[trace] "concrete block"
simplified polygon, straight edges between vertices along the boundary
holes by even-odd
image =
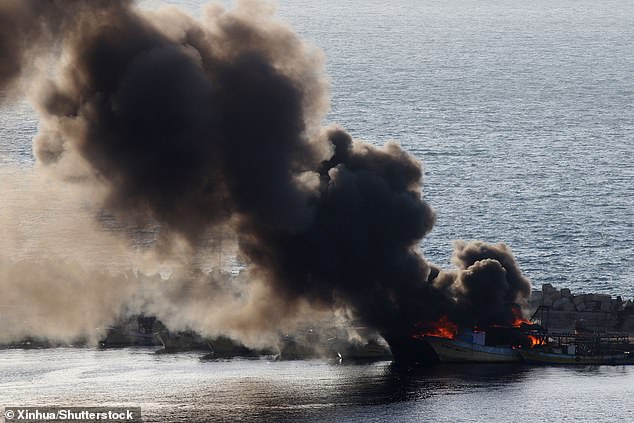
[[[575,311],[576,309],[576,308],[575,304],[568,302],[563,305],[563,310],[569,312]]]
[[[555,300],[553,303],[553,308],[558,309],[563,309],[563,307],[564,305],[569,303],[569,302],[568,298],[562,298]]]
[[[542,285],[542,291],[544,295],[545,296],[546,296],[552,292],[556,291],[556,289],[549,283]]]
[[[552,307],[554,301],[552,297],[545,297],[543,301],[543,305],[546,307]]]
[[[542,293],[539,291],[533,291],[529,300],[529,303],[534,304],[541,304],[543,299]]]
[[[575,296],[573,299],[573,303],[576,305],[583,304],[584,302],[584,297],[583,295],[581,296]]]
[[[611,301],[603,300],[605,301],[601,301],[600,310],[603,312],[610,312],[612,309],[612,303]]]
[[[621,331],[628,333],[633,336],[634,332],[634,315],[628,315],[624,320],[619,329]]]
[[[571,292],[569,288],[562,288],[560,292],[561,292],[561,297],[564,298],[569,298],[571,296]]]

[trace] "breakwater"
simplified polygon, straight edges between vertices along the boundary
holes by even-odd
[[[540,321],[542,325],[550,330],[566,331],[573,330],[581,325],[585,329],[602,332],[622,332],[634,335],[634,302],[630,299],[624,299],[620,296],[615,297],[608,294],[592,293],[574,293],[568,288],[559,289],[549,284],[543,284],[541,291],[537,290],[533,291],[529,303],[528,310],[532,317]]]

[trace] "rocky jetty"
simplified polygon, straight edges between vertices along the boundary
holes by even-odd
[[[557,289],[550,284],[544,284],[541,291],[533,291],[529,304],[529,308],[535,319],[540,320],[543,326],[555,331],[567,331],[575,329],[581,325],[588,330],[607,332],[623,332],[634,335],[634,303],[631,299],[625,300],[619,296],[615,297],[608,294],[594,293],[572,293],[570,289],[566,288]]]

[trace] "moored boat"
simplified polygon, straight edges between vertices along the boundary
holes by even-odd
[[[619,354],[593,355],[569,354],[562,351],[549,352],[538,349],[518,349],[518,351],[524,361],[531,364],[555,364],[578,365],[617,365],[634,364],[634,357],[629,351],[625,351]]]
[[[529,348],[519,348],[518,352],[526,363],[539,364],[599,365],[615,365],[634,364],[634,345],[629,342],[629,337],[624,334],[617,334],[595,333],[584,331],[576,331],[572,333],[545,333],[540,336],[536,336],[537,342]]]
[[[469,331],[454,339],[445,337],[433,336],[425,336],[425,340],[431,345],[438,357],[441,363],[508,363],[521,361],[521,358],[517,351],[510,345],[486,345],[486,332],[473,332]]]

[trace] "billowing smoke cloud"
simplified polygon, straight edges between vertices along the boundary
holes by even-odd
[[[521,310],[530,295],[531,289],[530,283],[522,274],[509,248],[503,243],[494,245],[478,242],[467,243],[463,241],[456,241],[454,247],[453,262],[458,270],[446,272],[441,272],[433,279],[433,283],[436,287],[449,293],[456,303],[455,308],[457,312],[453,320],[467,324],[488,325],[504,323],[511,323],[516,319],[522,317]]]
[[[167,259],[177,251],[195,255],[208,248],[210,234],[231,233],[248,268],[249,288],[223,291],[218,283],[193,283],[201,278],[184,277],[168,286],[153,285],[149,297],[134,296],[138,306],[159,314],[189,316],[183,326],[202,321],[238,334],[275,327],[306,308],[341,309],[382,333],[406,332],[444,315],[462,324],[510,323],[531,289],[508,249],[502,245],[456,243],[456,271],[444,272],[428,264],[418,252],[420,240],[433,228],[435,212],[422,200],[422,166],[392,141],[378,148],[353,139],[339,127],[321,128],[328,106],[328,84],[323,72],[323,55],[299,39],[290,28],[274,19],[268,6],[258,2],[243,2],[230,11],[213,4],[199,22],[175,8],[144,12],[129,1],[10,2],[0,10],[0,22],[13,22],[0,31],[0,51],[3,55],[2,87],[15,80],[44,44],[61,49],[54,73],[45,74],[33,99],[41,117],[41,128],[33,146],[40,167],[78,185],[97,187],[102,194],[97,215],[108,215],[125,227],[152,228],[157,234],[152,245]]]

